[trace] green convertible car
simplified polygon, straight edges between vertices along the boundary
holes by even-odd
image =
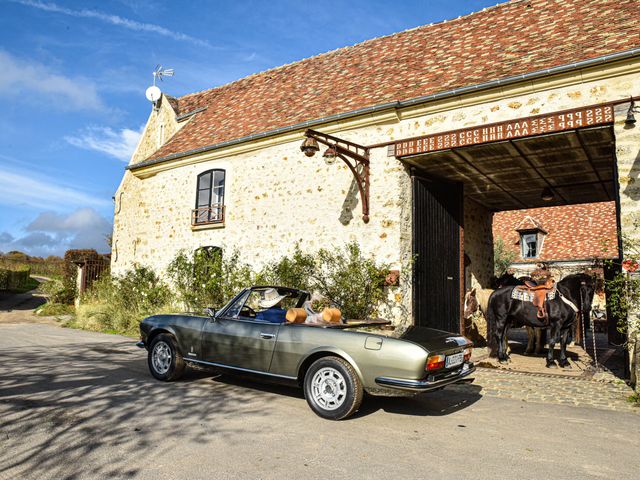
[[[463,336],[429,328],[411,327],[400,339],[368,332],[363,327],[372,326],[371,322],[344,322],[339,315],[307,316],[310,294],[305,291],[290,288],[265,286],[246,288],[219,311],[207,310],[204,316],[189,314],[159,315],[151,316],[140,322],[141,340],[137,345],[148,350],[148,365],[153,377],[167,381],[178,379],[187,365],[210,366],[227,372],[256,375],[269,380],[302,386],[308,404],[315,413],[324,418],[336,420],[346,418],[358,410],[365,392],[373,395],[404,396],[431,391],[462,380],[475,370],[470,360],[472,343]]]

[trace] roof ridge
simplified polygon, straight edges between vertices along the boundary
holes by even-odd
[[[309,60],[330,55],[340,51],[350,49],[387,38],[426,28],[433,27],[443,24],[455,22],[477,14],[505,6],[505,5],[526,2],[532,0],[507,0],[497,4],[453,18],[418,26],[392,33],[364,40],[351,45],[344,46],[297,60],[248,75],[226,83],[221,85],[198,91],[189,93],[175,98],[179,101],[217,90],[221,90],[230,86],[270,72],[274,72]]]

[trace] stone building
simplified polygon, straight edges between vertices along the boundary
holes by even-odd
[[[162,271],[178,250],[212,246],[237,246],[248,261],[257,265],[292,249],[297,241],[306,251],[358,239],[365,252],[402,270],[413,264],[412,273],[394,292],[396,306],[390,314],[395,323],[426,325],[449,330],[463,329],[460,312],[465,284],[487,286],[492,273],[492,215],[497,211],[599,202],[617,202],[621,230],[637,236],[632,226],[640,193],[640,129],[632,121],[634,101],[640,93],[640,2],[633,0],[515,0],[453,20],[425,26],[347,47],[257,74],[223,86],[177,98],[163,96],[153,110],[115,196],[112,269],[117,275],[138,262]],[[349,142],[366,147],[357,177],[341,159],[328,166],[320,154],[307,158],[299,149],[306,135],[348,149]]]
[[[552,271],[557,271],[557,277],[601,266],[604,261],[618,258],[618,234],[616,208],[615,202],[592,203],[498,212],[493,215],[493,240],[501,239],[505,250],[513,255],[511,268],[516,276],[527,275],[541,262],[548,264]]]

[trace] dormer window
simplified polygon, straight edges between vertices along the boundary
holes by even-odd
[[[521,259],[535,259],[540,257],[542,250],[544,239],[547,233],[539,222],[529,216],[526,216],[515,229],[520,234]]]
[[[539,250],[538,245],[538,233],[522,233],[521,236],[522,258],[537,258]]]

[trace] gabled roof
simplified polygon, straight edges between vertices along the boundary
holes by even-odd
[[[250,76],[220,87],[177,98],[177,112],[189,112],[208,106],[190,119],[188,124],[147,160],[158,159],[281,128],[391,102],[403,101],[450,90],[569,64],[640,47],[640,0],[514,0],[454,20],[428,25],[364,42]]]
[[[544,233],[548,233],[543,227],[540,222],[529,215],[525,215],[523,219],[522,219],[514,229],[518,232],[538,230]]]

